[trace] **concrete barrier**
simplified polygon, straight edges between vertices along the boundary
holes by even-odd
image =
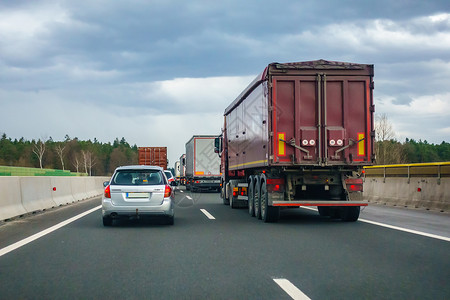
[[[51,177],[51,185],[53,201],[55,202],[55,204],[59,206],[64,205],[75,202],[75,198],[73,197],[72,188],[72,183],[71,185],[72,178],[70,177]]]
[[[366,201],[387,205],[431,210],[435,211],[446,212],[450,212],[450,163],[446,162],[442,163],[418,164],[393,165],[365,167],[364,189],[363,196]]]
[[[72,190],[72,194],[75,200],[76,201],[80,201],[88,198],[88,196],[86,192],[86,182],[85,177],[74,177],[71,181]]]
[[[371,202],[394,206],[402,206],[412,208],[420,208],[437,211],[446,212],[450,211],[450,178],[444,178],[440,179],[440,184],[437,184],[437,178],[417,178],[411,179],[409,183],[407,178],[366,178],[364,185],[364,190],[363,194],[365,199]]]
[[[0,220],[4,220],[30,213],[55,207],[98,196],[103,193],[103,181],[109,180],[109,177],[68,177],[46,176],[31,176],[27,177],[11,176],[0,176]]]
[[[28,177],[20,177],[21,195],[22,200],[22,204],[25,209],[28,213],[35,211],[52,208],[57,206],[52,197],[51,181],[51,177],[39,176],[37,177],[33,176]]]
[[[16,176],[12,176],[10,177],[5,177],[1,178],[0,183],[0,220],[11,218],[13,216],[18,216],[28,213],[22,205],[21,196],[20,181],[20,177]]]

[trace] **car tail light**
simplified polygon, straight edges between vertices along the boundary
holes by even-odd
[[[110,187],[110,185],[109,185],[105,188],[104,193],[104,197],[107,198],[111,198]]]
[[[170,186],[168,185],[166,185],[165,188],[164,197],[166,198],[171,196],[172,190]]]

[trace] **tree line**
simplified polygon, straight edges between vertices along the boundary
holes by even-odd
[[[413,139],[406,138],[404,143],[400,142],[396,139],[396,135],[392,125],[388,119],[386,114],[376,115],[375,124],[375,141],[376,164],[380,165],[389,164],[421,163],[438,162],[445,162],[450,161],[450,143],[444,141],[440,144],[435,144],[429,143],[425,140],[421,140],[417,141]]]
[[[27,167],[69,170],[73,172],[87,173],[92,176],[106,176],[111,175],[115,168],[121,165],[138,164],[138,149],[136,145],[132,146],[123,138],[121,139],[116,138],[113,143],[101,143],[97,139],[84,141],[77,138],[70,138],[67,134],[64,141],[53,141],[52,137],[29,141],[23,138],[13,140],[3,133],[0,140],[0,165],[5,166]]]

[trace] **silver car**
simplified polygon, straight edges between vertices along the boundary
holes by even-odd
[[[104,226],[111,226],[114,219],[121,218],[138,218],[142,216],[160,216],[165,217],[170,225],[174,225],[174,194],[172,188],[169,184],[162,168],[155,166],[124,166],[116,169],[110,181],[104,183],[105,189],[102,199],[102,214]]]

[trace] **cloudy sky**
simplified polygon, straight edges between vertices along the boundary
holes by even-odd
[[[55,141],[63,140],[66,134],[84,140],[97,138],[100,142],[113,142],[117,136],[139,146],[168,146],[170,167],[184,151],[185,144],[193,134],[220,134],[224,110],[268,63],[304,61],[320,59],[371,64],[375,65],[375,83],[374,98],[377,114],[386,114],[393,126],[398,140],[403,141],[406,137],[433,143],[450,142],[450,2],[434,0],[369,0],[301,0],[233,0],[229,1],[191,0],[76,0],[0,0],[0,132],[12,138],[38,139],[51,136]]]

